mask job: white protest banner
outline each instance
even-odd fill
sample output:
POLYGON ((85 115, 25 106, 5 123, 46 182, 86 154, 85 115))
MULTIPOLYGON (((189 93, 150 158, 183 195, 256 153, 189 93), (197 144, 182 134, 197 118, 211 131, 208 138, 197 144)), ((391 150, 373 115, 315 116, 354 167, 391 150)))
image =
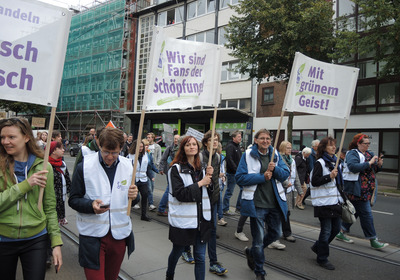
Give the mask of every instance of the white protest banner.
POLYGON ((212 106, 217 107, 220 101, 220 92, 219 94, 221 63, 220 46, 213 44, 195 42, 171 38, 165 36, 162 28, 154 26, 152 47, 150 57, 147 73, 146 87, 143 106, 147 110, 156 110, 176 108, 183 109, 190 107, 201 106, 212 106))
POLYGON ((0 0, 0 99, 38 104, 53 107, 57 105, 65 57, 71 18, 71 13, 66 9, 36 1, 20 0, 0 0))
POLYGON ((347 119, 349 118, 358 76, 359 68, 331 64, 315 60, 297 52, 294 61, 282 111, 291 111, 302 112, 333 117, 347 119))
POLYGON ((186 136, 192 136, 197 140, 200 142, 201 142, 204 137, 204 134, 199 131, 196 130, 190 127, 189 127, 186 133, 186 136))

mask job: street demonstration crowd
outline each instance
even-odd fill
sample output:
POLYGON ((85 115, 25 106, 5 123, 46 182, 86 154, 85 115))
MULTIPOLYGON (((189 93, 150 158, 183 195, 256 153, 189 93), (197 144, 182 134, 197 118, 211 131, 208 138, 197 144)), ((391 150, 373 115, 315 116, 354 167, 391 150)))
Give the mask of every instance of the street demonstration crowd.
POLYGON ((48 166, 44 168, 44 150, 48 135, 44 132, 35 139, 29 122, 22 118, 0 119, 0 181, 0 269, 3 279, 16 279, 17 261, 21 262, 24 279, 45 279, 46 268, 54 264, 57 272, 62 265, 60 225, 69 223, 65 217, 65 202, 76 211, 79 234, 79 260, 87 279, 117 279, 125 253, 129 256, 134 250, 134 238, 128 209, 130 204, 135 208, 140 208, 142 221, 150 221, 147 211, 157 211, 157 215, 168 216, 171 247, 165 279, 174 279, 175 268, 180 257, 194 265, 195 279, 205 279, 205 253, 207 247, 210 262, 209 271, 221 276, 228 272, 217 259, 216 246, 216 228, 227 224, 223 215, 240 215, 235 237, 244 242, 249 240, 242 230, 249 217, 253 246, 244 250, 249 268, 254 271, 256 279, 266 279, 264 248, 285 249, 279 238, 295 243, 290 224, 290 211, 296 208, 303 210, 305 198, 310 195, 315 215, 320 220, 320 235, 311 248, 316 255, 316 263, 327 270, 336 269, 329 261, 329 244, 335 238, 350 244, 354 242, 347 236, 352 224, 342 221, 344 201, 349 200, 353 205, 365 236, 373 249, 383 249, 389 245, 377 240, 371 208, 376 198, 376 173, 382 169, 383 159, 369 151, 370 139, 364 134, 355 135, 347 150, 337 151, 336 140, 331 137, 312 141, 311 148, 305 147, 292 158, 292 143, 283 140, 276 151, 271 145, 272 135, 267 129, 261 129, 254 134, 254 142, 243 153, 240 144, 243 137, 239 131, 233 132, 223 155, 219 134, 208 131, 200 142, 192 136, 175 135, 173 144, 162 153, 153 133, 148 133, 146 139, 136 140, 115 128, 92 129, 76 158, 72 180, 63 158, 64 151, 59 130, 53 132, 49 150, 48 166), (154 180, 157 173, 168 177, 166 190, 157 208, 153 201, 154 180), (235 211, 230 210, 230 199, 237 184, 240 189, 235 211))

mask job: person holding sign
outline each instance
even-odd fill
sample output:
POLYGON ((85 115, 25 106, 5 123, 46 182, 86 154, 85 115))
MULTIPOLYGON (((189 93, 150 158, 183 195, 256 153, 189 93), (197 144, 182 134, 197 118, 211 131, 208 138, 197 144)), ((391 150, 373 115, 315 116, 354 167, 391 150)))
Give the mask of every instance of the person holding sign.
POLYGON ((22 265, 23 274, 26 279, 34 275, 38 279, 44 279, 46 271, 47 249, 48 240, 50 239, 54 264, 57 271, 63 266, 61 250, 62 243, 56 209, 56 201, 53 183, 53 172, 50 165, 43 171, 43 151, 36 143, 30 125, 27 120, 19 118, 0 119, 0 133, 1 137, 0 154, 0 262, 1 279, 15 279, 18 260, 19 259, 22 265), (40 212, 38 208, 39 188, 44 188, 43 203, 40 212))
POLYGON ((186 136, 180 143, 179 148, 168 172, 168 180, 171 188, 169 196, 169 206, 168 217, 170 225, 169 232, 169 238, 173 244, 172 250, 168 258, 168 268, 166 274, 166 280, 174 279, 176 265, 187 245, 194 245, 195 270, 194 272, 196 280, 201 280, 205 279, 205 254, 207 243, 210 238, 213 226, 212 222, 210 197, 214 189, 212 182, 213 167, 209 166, 204 170, 201 163, 199 153, 200 148, 197 140, 192 136, 186 136))
POLYGON ((79 263, 84 269, 86 278, 94 280, 101 279, 117 279, 127 246, 128 248, 128 258, 134 249, 134 239, 132 229, 131 218, 127 214, 128 198, 135 199, 137 195, 137 189, 136 185, 131 184, 133 172, 132 164, 130 160, 119 155, 124 143, 123 132, 115 128, 104 128, 99 137, 99 152, 85 155, 82 162, 78 164, 73 176, 69 201, 69 206, 77 211, 77 227, 79 231, 79 263))
MULTIPOLYGON (((354 136, 352 141, 349 146, 349 150, 346 155, 343 173, 344 173, 344 190, 356 210, 356 217, 359 217, 362 229, 365 237, 370 240, 371 249, 382 249, 388 246, 390 244, 379 242, 376 235, 371 207, 372 199, 376 187, 376 173, 382 169, 383 162, 383 158, 375 155, 372 151, 368 150, 371 141, 367 135, 360 133, 354 136)), ((349 243, 353 243, 353 241, 344 234, 349 232, 352 224, 342 222, 342 231, 335 237, 339 240, 349 243)))
POLYGON ((251 249, 245 247, 245 252, 249 268, 254 271, 258 280, 264 280, 266 273, 264 269, 264 248, 280 238, 281 217, 282 214, 286 220, 287 214, 287 206, 285 194, 282 184, 290 175, 289 169, 283 161, 280 155, 275 150, 274 160, 271 161, 274 150, 271 144, 271 135, 269 131, 265 129, 261 129, 254 135, 254 145, 244 153, 239 163, 235 178, 238 185, 243 186, 241 206, 241 214, 250 217, 250 227, 253 240, 251 249), (265 234, 265 230, 266 225, 268 229, 265 234))
POLYGON ((335 164, 337 159, 335 155, 336 147, 336 140, 331 137, 326 137, 320 141, 317 150, 317 160, 315 163, 314 168, 311 174, 311 181, 310 192, 312 199, 312 204, 314 207, 314 216, 319 218, 320 224, 320 233, 319 238, 310 249, 317 254, 317 263, 322 267, 329 270, 335 270, 334 265, 328 261, 329 253, 329 244, 340 230, 341 218, 342 210, 341 205, 343 201, 338 189, 343 186, 343 180, 341 168, 335 168, 335 164))

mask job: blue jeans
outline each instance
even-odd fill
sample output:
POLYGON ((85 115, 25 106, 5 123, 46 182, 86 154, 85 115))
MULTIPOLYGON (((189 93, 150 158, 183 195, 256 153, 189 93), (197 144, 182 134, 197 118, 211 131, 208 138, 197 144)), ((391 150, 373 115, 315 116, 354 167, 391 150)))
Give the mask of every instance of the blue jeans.
POLYGON ((222 193, 224 188, 224 184, 221 184, 220 187, 220 192, 219 199, 217 203, 217 209, 218 219, 222 219, 223 217, 223 212, 222 197, 222 193))
POLYGON ((250 225, 252 237, 252 244, 251 253, 254 259, 255 263, 255 274, 258 275, 260 274, 265 275, 266 273, 263 267, 265 261, 264 250, 268 245, 279 238, 279 233, 281 225, 280 222, 280 210, 277 208, 260 208, 256 207, 256 213, 257 217, 250 217, 250 225), (269 231, 265 232, 265 224, 266 224, 269 231))
POLYGON ((168 182, 167 181, 167 186, 165 191, 159 203, 158 210, 160 212, 165 212, 168 202, 169 186, 168 182))
POLYGON ((227 181, 227 186, 223 201, 223 212, 225 212, 229 211, 230 199, 231 198, 236 184, 235 175, 236 174, 232 174, 226 173, 227 181))
POLYGON ((208 254, 210 261, 210 267, 216 263, 217 262, 216 245, 216 228, 217 224, 216 220, 217 212, 217 206, 218 202, 213 205, 212 206, 212 211, 213 227, 211 231, 211 235, 210 238, 208 242, 208 254))
MULTIPOLYGON (((194 272, 196 280, 205 280, 205 259, 206 243, 201 243, 200 231, 199 233, 198 231, 196 239, 196 243, 193 250, 195 262, 195 270, 194 272)), ((173 276, 175 272, 176 265, 184 250, 186 246, 182 246, 174 244, 172 250, 168 258, 167 276, 173 276)))
POLYGON ((323 264, 328 261, 329 253, 329 245, 330 243, 340 231, 341 219, 339 216, 334 218, 319 218, 320 222, 320 228, 321 226, 319 238, 313 246, 315 246, 317 253, 317 263, 323 264))
POLYGON ((149 205, 153 205, 154 204, 153 195, 154 187, 154 183, 153 179, 155 179, 156 178, 156 174, 155 172, 151 170, 151 175, 148 179, 148 201, 149 205), (152 179, 150 178, 154 178, 152 179))
MULTIPOLYGON (((359 217, 361 225, 364 235, 367 239, 374 239, 376 238, 376 234, 370 203, 369 201, 352 200, 351 202, 354 206, 356 210, 356 215, 355 213, 356 218, 359 217)), ((342 222, 342 230, 345 232, 349 232, 352 224, 342 222)))

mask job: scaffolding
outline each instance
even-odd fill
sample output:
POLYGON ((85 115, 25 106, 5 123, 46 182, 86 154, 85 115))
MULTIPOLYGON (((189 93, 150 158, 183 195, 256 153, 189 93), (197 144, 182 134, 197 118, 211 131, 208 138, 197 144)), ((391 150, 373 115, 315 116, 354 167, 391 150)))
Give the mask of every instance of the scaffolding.
POLYGON ((110 120, 119 127, 124 128, 124 113, 127 109, 125 98, 132 95, 127 92, 127 88, 129 73, 133 69, 129 69, 130 38, 132 34, 130 18, 126 16, 130 1, 120 0, 115 0, 102 3, 77 14, 72 17, 68 43, 59 100, 57 110, 58 129, 66 132, 68 138, 72 138, 71 133, 83 134, 91 127, 101 126, 110 120))

